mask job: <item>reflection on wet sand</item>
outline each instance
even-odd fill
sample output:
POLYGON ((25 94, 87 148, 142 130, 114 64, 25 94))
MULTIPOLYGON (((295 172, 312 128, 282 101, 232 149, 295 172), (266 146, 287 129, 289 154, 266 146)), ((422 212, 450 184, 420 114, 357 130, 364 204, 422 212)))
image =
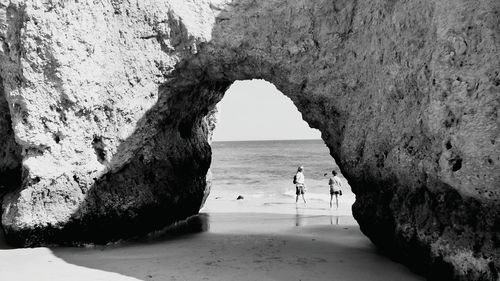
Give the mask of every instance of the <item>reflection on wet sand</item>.
POLYGON ((330 224, 333 225, 334 225, 333 220, 334 222, 334 217, 335 219, 335 225, 339 225, 339 216, 330 216, 330 224))
POLYGON ((303 210, 297 207, 296 206, 295 221, 295 226, 314 225, 325 225, 329 223, 331 225, 358 225, 352 216, 332 215, 333 214, 327 215, 305 215, 303 210))
POLYGON ((302 224, 302 216, 299 212, 299 208, 297 206, 296 209, 295 224, 297 226, 301 226, 302 224))

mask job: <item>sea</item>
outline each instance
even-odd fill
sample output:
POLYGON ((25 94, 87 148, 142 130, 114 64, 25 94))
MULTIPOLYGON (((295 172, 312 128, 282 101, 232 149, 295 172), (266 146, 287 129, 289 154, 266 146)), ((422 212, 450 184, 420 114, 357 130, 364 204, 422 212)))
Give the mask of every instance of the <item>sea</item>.
MULTIPOLYGON (((213 180, 211 193, 209 198, 214 199, 235 199, 239 196, 246 198, 254 198, 267 199, 272 202, 289 201, 295 199, 295 186, 293 182, 293 178, 299 166, 303 166, 307 189, 306 194, 306 200, 318 200, 326 202, 330 200, 328 181, 332 170, 340 171, 328 149, 322 140, 273 140, 271 141, 221 141, 212 143, 212 161, 211 168, 213 180)), ((343 183, 343 191, 347 196, 351 191, 346 180, 341 176, 343 183)))

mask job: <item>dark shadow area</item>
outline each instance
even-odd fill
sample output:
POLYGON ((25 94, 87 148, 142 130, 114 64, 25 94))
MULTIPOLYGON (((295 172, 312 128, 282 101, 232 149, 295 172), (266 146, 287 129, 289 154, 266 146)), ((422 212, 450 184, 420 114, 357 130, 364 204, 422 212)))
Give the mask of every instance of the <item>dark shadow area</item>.
POLYGON ((150 233, 143 237, 140 237, 134 240, 124 241, 124 243, 152 243, 168 241, 174 241, 177 239, 182 239, 187 238, 193 235, 199 234, 210 230, 210 215, 206 213, 200 213, 190 217, 185 220, 178 221, 171 225, 166 227, 162 230, 155 231, 150 233))
POLYGON ((293 280, 294 276, 310 280, 323 280, 336 276, 342 276, 342 280, 424 280, 413 274, 404 267, 378 254, 374 246, 359 231, 356 225, 328 225, 329 216, 303 217, 304 227, 296 228, 294 215, 252 214, 243 213, 238 216, 231 214, 215 214, 209 217, 202 215, 190 218, 184 226, 174 227, 165 232, 165 238, 160 237, 117 246, 86 248, 52 248, 53 254, 69 263, 87 268, 113 272, 143 280, 260 280, 293 280), (198 232, 200 224, 214 225, 214 230, 198 232), (282 231, 275 233, 284 226, 288 226, 282 231), (351 270, 354 268, 363 268, 363 270, 351 270), (233 233, 238 228, 238 234, 233 233))
MULTIPOLYGON (((198 234, 209 231, 210 227, 210 215, 206 213, 201 213, 182 220, 178 221, 162 229, 148 233, 148 234, 125 240, 121 240, 105 245, 98 245, 100 244, 91 245, 87 244, 85 248, 93 248, 97 249, 114 248, 126 247, 131 245, 155 243, 170 242, 174 242, 179 239, 186 239, 198 234)), ((8 244, 6 240, 3 232, 0 232, 0 250, 16 249, 8 244)), ((53 250, 57 251, 57 247, 53 250)))
MULTIPOLYGON (((20 186, 21 182, 21 148, 15 141, 15 140, 9 106, 4 93, 4 87, 3 80, 0 75, 0 155, 0 202, 3 195, 4 194, 9 191, 20 186)), ((0 74, 2 71, 0 68, 0 74)))
POLYGON ((14 248, 8 244, 5 238, 5 237, 4 233, 2 229, 0 229, 0 250, 10 249, 14 248))
MULTIPOLYGON (((9 106, 5 96, 3 80, 0 74, 0 217, 1 219, 2 211, 1 204, 4 194, 21 186, 21 165, 22 159, 20 146, 15 141, 15 140, 9 106)), ((4 231, 0 223, 0 249, 7 247, 4 243, 4 231)), ((3 69, 0 69, 0 73, 2 73, 3 69)))

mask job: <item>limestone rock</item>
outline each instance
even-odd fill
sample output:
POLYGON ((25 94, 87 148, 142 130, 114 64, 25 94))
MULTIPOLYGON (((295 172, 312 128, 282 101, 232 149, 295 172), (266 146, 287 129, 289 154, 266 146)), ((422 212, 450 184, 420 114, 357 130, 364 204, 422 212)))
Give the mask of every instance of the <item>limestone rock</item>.
MULTIPOLYGON (((270 0, 108 1, 49 2, 0 0, 0 66, 5 102, 0 97, 0 113, 9 107, 15 142, 2 146, 1 151, 11 151, 9 160, 0 159, 0 167, 20 167, 19 146, 22 151, 22 183, 3 198, 2 224, 10 241, 20 245, 37 245, 47 243, 104 242, 153 230, 197 212, 209 190, 211 113, 232 81, 246 79, 266 79, 293 101, 310 126, 320 129, 324 140, 356 194, 353 212, 363 232, 385 251, 436 280, 498 280, 500 268, 500 118, 498 112, 500 100, 500 2, 492 0, 345 1, 270 0)), ((8 122, 0 130, 10 131, 8 122)))
MULTIPOLYGON (((3 47, 0 53, 1 75, 3 79, 2 98, 8 103, 12 117, 12 126, 3 127, 13 129, 16 141, 23 151, 23 180, 21 188, 3 197, 2 225, 11 243, 28 246, 43 243, 104 242, 156 229, 197 212, 203 199, 210 156, 206 125, 202 125, 202 117, 196 120, 198 126, 191 131, 192 112, 208 112, 193 105, 191 113, 181 109, 187 106, 180 84, 177 97, 172 97, 170 85, 165 85, 176 65, 185 57, 191 57, 210 36, 210 21, 214 21, 214 13, 205 2, 182 3, 174 1, 105 1, 101 3, 56 1, 45 3, 37 1, 0 1, 0 38, 3 47)), ((2 163, 12 162, 9 157, 2 157, 2 163)), ((2 145, 2 150, 12 150, 9 145, 2 145)))

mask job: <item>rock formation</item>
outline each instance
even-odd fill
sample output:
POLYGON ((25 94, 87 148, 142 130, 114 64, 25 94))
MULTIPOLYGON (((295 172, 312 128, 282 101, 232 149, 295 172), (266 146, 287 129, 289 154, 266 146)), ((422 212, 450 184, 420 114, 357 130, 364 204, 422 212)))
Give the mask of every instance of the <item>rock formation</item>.
MULTIPOLYGON (((210 24, 202 21, 214 17, 208 6, 204 7, 205 16, 197 19, 198 6, 158 1, 139 3, 113 1, 104 3, 60 1, 41 4, 36 1, 0 1, 1 71, 6 99, 10 108, 16 143, 22 147, 22 185, 4 197, 2 223, 7 236, 13 244, 30 246, 42 243, 104 242, 159 228, 176 220, 184 218, 197 212, 203 199, 206 183, 205 176, 210 163, 210 148, 203 116, 208 113, 204 109, 188 105, 191 86, 167 84, 171 72, 184 58, 192 55, 210 31, 210 24), (194 22, 180 21, 185 12, 194 22), (199 119, 193 120, 193 113, 200 115, 199 119)), ((7 156, 2 163, 17 163, 7 156)), ((12 151, 11 145, 1 149, 12 151)), ((12 139, 12 133, 4 136, 12 139)))
POLYGON ((212 110, 233 80, 267 79, 292 100, 310 125, 321 130, 323 139, 358 197, 352 210, 363 232, 382 249, 433 279, 478 280, 499 280, 500 263, 500 114, 500 2, 492 0, 347 1, 265 0, 115 1, 54 1, 46 3, 0 0, 0 70, 4 91, 0 99, 2 141, 0 171, 9 184, 3 184, 2 225, 10 242, 19 245, 101 243, 150 231, 196 213, 209 191, 207 177, 211 154, 209 139, 213 125, 212 110))

